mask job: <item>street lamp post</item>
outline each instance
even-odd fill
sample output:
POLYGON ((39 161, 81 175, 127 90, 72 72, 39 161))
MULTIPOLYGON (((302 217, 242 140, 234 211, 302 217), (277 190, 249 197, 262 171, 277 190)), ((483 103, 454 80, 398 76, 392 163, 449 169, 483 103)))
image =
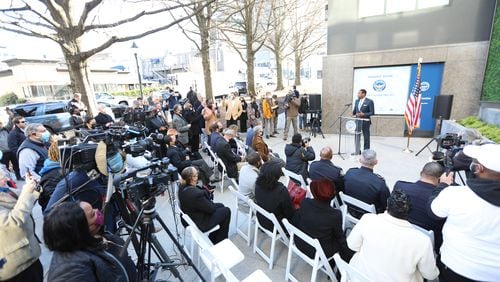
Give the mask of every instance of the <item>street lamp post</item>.
POLYGON ((134 41, 131 47, 134 53, 135 60, 137 69, 137 73, 139 82, 140 95, 142 101, 143 99, 143 94, 142 83, 142 79, 139 66, 137 53, 138 47, 136 43, 134 41))

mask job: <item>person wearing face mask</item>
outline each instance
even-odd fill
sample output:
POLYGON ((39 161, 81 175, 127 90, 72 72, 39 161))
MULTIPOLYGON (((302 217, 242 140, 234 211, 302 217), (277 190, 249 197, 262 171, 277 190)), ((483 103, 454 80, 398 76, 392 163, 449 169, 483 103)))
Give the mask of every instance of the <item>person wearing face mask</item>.
MULTIPOLYGON (((439 281, 497 281, 500 276, 500 218, 500 144, 486 144, 481 146, 469 145, 464 147, 463 154, 471 158, 470 171, 474 174, 474 178, 467 179, 466 185, 458 186, 449 186, 443 189, 437 189, 434 196, 429 201, 431 214, 440 219, 446 219, 442 230, 443 238, 443 243, 440 249, 441 259, 438 263, 440 272, 439 281)), ((449 177, 448 185, 453 178, 449 177)), ((441 176, 442 183, 445 176, 441 176)))
POLYGON ((53 253, 47 277, 47 281, 119 281, 121 282, 130 281, 128 273, 126 269, 119 259, 110 253, 102 237, 97 235, 98 231, 101 227, 104 220, 102 214, 97 210, 93 209, 88 203, 79 202, 65 202, 52 209, 45 218, 43 226, 43 235, 45 244, 53 253))
POLYGON ((40 179, 40 175, 38 174, 43 167, 44 162, 48 157, 48 152, 45 144, 49 143, 50 133, 42 124, 36 123, 28 125, 25 129, 26 138, 20 146, 17 152, 17 158, 19 161, 19 166, 20 174, 24 175, 29 172, 38 180, 40 179))
POLYGON ((134 263, 126 250, 122 255, 122 248, 125 244, 122 238, 112 233, 103 231, 103 227, 105 222, 105 217, 103 212, 99 209, 95 209, 88 203, 82 200, 79 204, 80 208, 84 211, 87 221, 89 229, 91 235, 100 240, 101 240, 101 245, 103 248, 117 259, 119 260, 126 270, 128 275, 129 281, 136 281, 137 273, 134 263))

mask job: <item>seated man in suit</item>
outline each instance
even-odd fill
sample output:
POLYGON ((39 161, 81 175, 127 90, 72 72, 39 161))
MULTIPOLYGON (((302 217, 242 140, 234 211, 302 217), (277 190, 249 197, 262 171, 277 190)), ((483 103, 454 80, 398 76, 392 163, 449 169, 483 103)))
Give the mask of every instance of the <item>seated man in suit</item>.
POLYGON ((223 133, 223 138, 218 139, 216 146, 216 150, 215 152, 225 165, 227 170, 227 176, 230 178, 238 179, 238 168, 237 164, 244 161, 244 157, 236 154, 232 151, 229 142, 230 139, 234 138, 236 134, 234 130, 230 129, 225 129, 223 133))
POLYGON ((425 164, 420 174, 420 180, 414 183, 399 181, 394 185, 394 189, 398 188, 399 189, 406 193, 410 200, 412 207, 408 216, 408 221, 425 229, 434 231, 435 244, 434 248, 437 252, 442 243, 442 228, 445 220, 439 220, 429 216, 428 211, 428 201, 438 185, 441 176, 444 172, 444 168, 439 164, 435 162, 430 162, 425 164))
MULTIPOLYGON (((378 163, 375 150, 367 149, 362 152, 360 159, 361 167, 359 168, 352 168, 348 170, 344 178, 345 194, 355 198, 368 204, 374 204, 377 213, 382 213, 386 210, 387 200, 390 194, 389 190, 383 177, 373 172, 374 167, 378 163)), ((354 216, 360 218, 365 212, 355 208, 356 207, 349 207, 349 212, 354 216)))
POLYGON ((341 168, 333 164, 332 159, 333 155, 332 148, 328 146, 325 147, 320 150, 320 160, 311 163, 309 169, 309 177, 313 180, 320 180, 325 179, 331 181, 334 185, 336 192, 344 191, 344 174, 341 168))

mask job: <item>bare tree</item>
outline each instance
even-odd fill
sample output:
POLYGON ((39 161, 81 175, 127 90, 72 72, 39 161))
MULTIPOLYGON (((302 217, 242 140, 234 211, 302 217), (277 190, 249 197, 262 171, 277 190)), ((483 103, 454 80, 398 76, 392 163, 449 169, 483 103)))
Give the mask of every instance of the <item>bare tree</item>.
POLYGON ((255 55, 263 46, 268 36, 271 25, 273 8, 274 2, 267 0, 240 0, 234 1, 225 8, 223 13, 229 16, 219 29, 226 43, 234 49, 246 64, 247 70, 247 74, 248 92, 252 95, 256 95, 255 87, 254 70, 255 55))
POLYGON ((265 46, 274 53, 277 73, 277 81, 276 90, 280 90, 284 89, 283 80, 282 60, 292 53, 285 53, 291 40, 292 30, 291 26, 292 22, 288 20, 291 12, 296 12, 291 8, 295 7, 293 0, 271 0, 275 2, 272 18, 270 31, 265 46))
MULTIPOLYGON (((91 114, 95 114, 95 100, 92 85, 89 79, 89 71, 87 60, 92 56, 119 42, 124 42, 140 38, 169 28, 189 18, 214 1, 214 0, 203 1, 205 5, 200 5, 189 14, 171 21, 161 22, 150 29, 133 32, 128 30, 150 17, 156 17, 184 7, 192 6, 193 2, 189 0, 161 1, 152 1, 154 5, 143 5, 131 15, 124 15, 113 21, 102 23, 98 20, 101 8, 105 1, 101 0, 47 0, 43 1, 29 0, 13 0, 0 4, 0 29, 34 37, 50 39, 60 46, 68 67, 72 91, 82 93, 82 101, 91 109, 91 114), (91 42, 85 37, 92 33, 97 34, 100 38, 91 42), (127 30, 123 36, 118 33, 120 29, 127 30)), ((132 5, 134 2, 126 2, 122 5, 132 5)))
POLYGON ((295 85, 301 85, 300 72, 302 62, 310 56, 326 45, 326 26, 325 17, 323 16, 326 2, 323 0, 309 0, 307 1, 300 1, 296 2, 295 13, 295 18, 292 25, 293 34, 292 39, 291 46, 294 55, 295 69, 295 85))
MULTIPOLYGON (((188 7, 184 7, 185 14, 189 15, 197 10, 201 11, 197 13, 187 21, 179 25, 183 33, 196 47, 200 53, 202 60, 202 64, 204 76, 205 92, 206 99, 213 99, 212 77, 211 73, 210 54, 210 46, 213 41, 218 39, 215 38, 216 31, 215 29, 216 25, 213 18, 222 7, 226 6, 229 0, 224 0, 215 2, 209 5, 206 0, 197 2, 192 0, 193 5, 188 7), (201 5, 204 8, 200 9, 201 5)), ((218 16, 217 24, 222 25, 230 14, 225 16, 221 15, 218 16)))

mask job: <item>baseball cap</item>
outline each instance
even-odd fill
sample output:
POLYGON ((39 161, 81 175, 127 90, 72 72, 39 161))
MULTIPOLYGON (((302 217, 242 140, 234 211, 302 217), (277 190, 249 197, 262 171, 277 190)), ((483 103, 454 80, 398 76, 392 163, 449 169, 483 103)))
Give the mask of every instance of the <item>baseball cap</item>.
POLYGON ((465 146, 463 151, 465 155, 475 159, 482 165, 487 168, 496 172, 500 172, 500 144, 486 144, 481 146, 475 145, 471 145, 465 146))

